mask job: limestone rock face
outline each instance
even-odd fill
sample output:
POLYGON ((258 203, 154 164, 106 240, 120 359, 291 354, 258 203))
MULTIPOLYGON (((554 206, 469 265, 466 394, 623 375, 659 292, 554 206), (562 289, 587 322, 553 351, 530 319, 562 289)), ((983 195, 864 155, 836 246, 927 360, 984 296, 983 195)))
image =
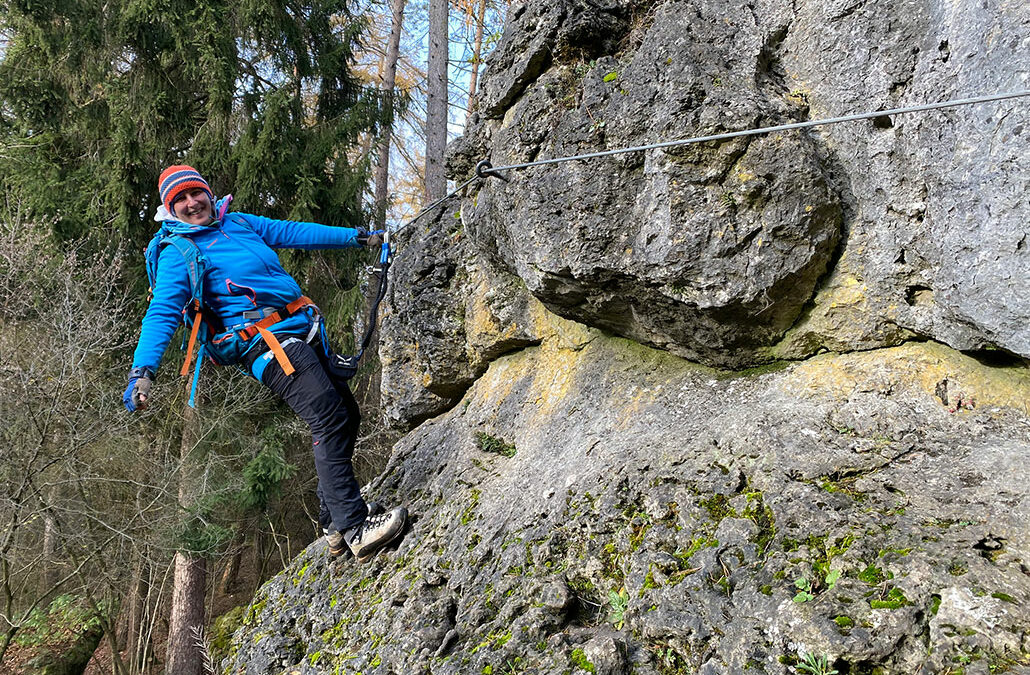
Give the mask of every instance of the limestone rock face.
MULTIPOLYGON (((895 344, 916 334, 964 349, 997 348, 1030 357, 1030 250, 1026 242, 1030 173, 1023 135, 1030 118, 1025 100, 848 124, 712 146, 652 151, 516 171, 510 184, 491 180, 465 209, 470 229, 554 312, 713 365, 741 366, 769 355, 805 357, 822 348, 848 350, 895 344), (832 273, 803 320, 794 321, 829 264, 832 273), (840 262, 832 258, 843 218, 844 238, 840 262), (776 342, 793 323, 795 330, 774 350, 760 349, 776 342)), ((718 2, 636 4, 530 3, 517 10, 491 65, 489 89, 478 125, 452 154, 452 167, 461 174, 481 155, 501 165, 732 130, 1028 88, 1030 12, 1024 2, 986 7, 974 2, 792 3, 772 1, 749 5, 718 2), (524 59, 529 39, 538 53, 549 40, 551 58, 524 59), (581 33, 606 39, 576 41, 581 33)))
MULTIPOLYGON (((414 517, 404 540, 365 566, 327 560, 319 541, 260 592, 222 670, 232 673, 624 673, 783 674, 820 655, 841 675, 1017 672, 1030 666, 1030 309, 1027 223, 1030 219, 1030 101, 1020 100, 780 134, 509 170, 507 179, 474 183, 443 210, 401 232, 388 310, 382 320, 383 397, 390 422, 406 431, 382 476, 365 490, 370 498, 407 505, 414 517)), ((713 0, 530 0, 516 4, 484 78, 481 107, 465 136, 448 148, 451 176, 463 182, 483 156, 499 166, 679 138, 1030 87, 1030 4, 963 0, 762 0, 744 4, 713 0)))
POLYGON ((465 354, 464 306, 467 299, 462 289, 469 258, 459 233, 448 226, 455 222, 445 210, 433 223, 429 233, 405 242, 391 269, 390 298, 381 318, 380 359, 382 363, 382 388, 383 404, 390 416, 407 424, 417 423, 452 406, 477 375, 465 354))
MULTIPOLYGON (((816 299, 808 320, 799 324, 781 352, 791 356, 809 354, 817 344, 836 349, 868 348, 899 342, 914 333, 964 349, 999 348, 1024 357, 1030 356, 1030 244, 1028 238, 1030 160, 1025 141, 1030 114, 1026 98, 1012 102, 996 103, 824 128, 820 133, 846 212, 847 243, 844 254, 816 299)), ((1028 88, 1030 61, 1030 8, 1024 3, 985 4, 963 0, 926 0, 918 2, 846 3, 801 3, 796 12, 779 15, 784 35, 772 52, 773 69, 781 73, 787 86, 806 96, 812 119, 1028 88)))
MULTIPOLYGON (((827 181, 816 143, 800 134, 785 134, 702 146, 645 151, 614 157, 535 167, 510 173, 511 183, 491 179, 463 205, 463 221, 479 252, 524 280, 529 291, 554 313, 711 365, 740 366, 762 360, 761 348, 774 344, 794 322, 831 259, 843 225, 840 199, 827 181)), ((460 170, 485 145, 477 136, 489 137, 489 156, 494 165, 573 155, 756 126, 768 121, 791 121, 800 111, 767 76, 766 38, 747 6, 721 5, 591 6, 575 11, 565 3, 527 7, 508 29, 515 35, 526 21, 552 27, 535 33, 534 41, 547 40, 555 61, 539 74, 524 60, 506 58, 504 46, 496 57, 498 90, 512 91, 531 78, 517 101, 507 94, 485 99, 483 116, 467 151, 454 150, 451 165, 460 170), (613 44, 609 53, 588 38, 602 28, 613 44)))
POLYGON ((456 210, 447 210, 424 231, 408 232, 390 275, 396 280, 390 288, 389 310, 382 315, 380 357, 383 364, 382 395, 386 414, 397 427, 412 426, 453 406, 494 357, 540 341, 550 330, 544 308, 528 293, 522 280, 491 263, 490 259, 474 257, 456 210))
POLYGON ((399 443, 384 475, 365 490, 384 503, 407 503, 414 520, 402 542, 362 566, 349 559, 330 564, 321 540, 260 591, 222 673, 499 673, 637 672, 790 673, 805 654, 826 655, 837 672, 943 673, 964 662, 972 673, 1025 664, 1030 632, 1030 493, 1030 464, 1025 461, 1030 422, 1021 405, 1030 397, 1030 378, 1021 370, 1001 372, 939 344, 922 343, 837 357, 823 356, 773 372, 733 376, 565 322, 539 344, 495 359, 452 410, 422 424, 399 443))
MULTIPOLYGON (((445 219, 445 230, 459 233, 464 264, 441 292, 460 304, 483 295, 481 268, 505 290, 492 306, 502 318, 513 314, 499 305, 530 306, 520 287, 551 312, 713 366, 739 368, 784 358, 896 345, 913 338, 934 339, 964 350, 997 350, 1030 357, 1028 156, 1021 138, 1030 119, 1030 106, 1022 99, 723 142, 646 151, 506 172, 510 183, 494 179, 473 185, 445 219)), ((578 1, 515 4, 499 48, 490 57, 481 107, 465 137, 448 148, 452 176, 462 180, 484 156, 496 166, 613 149, 710 133, 834 116, 1027 87, 1030 12, 1024 2, 991 7, 938 0, 870 6, 835 3, 597 2, 578 1)), ((403 426, 445 410, 472 379, 433 377, 422 412, 405 412, 404 392, 390 415, 403 426)), ((483 354, 503 352, 505 339, 490 348, 455 325, 444 349, 464 350, 479 373, 483 354)), ((414 334, 426 350, 437 334, 387 330, 385 349, 407 351, 414 334)), ((450 256, 419 241, 435 241, 432 226, 409 236, 421 255, 450 256)), ((498 330, 534 332, 501 320, 498 330)), ((411 354, 423 372, 440 367, 411 354)), ((402 288, 397 307, 409 307, 402 288)), ((535 333, 511 348, 540 339, 535 333)))

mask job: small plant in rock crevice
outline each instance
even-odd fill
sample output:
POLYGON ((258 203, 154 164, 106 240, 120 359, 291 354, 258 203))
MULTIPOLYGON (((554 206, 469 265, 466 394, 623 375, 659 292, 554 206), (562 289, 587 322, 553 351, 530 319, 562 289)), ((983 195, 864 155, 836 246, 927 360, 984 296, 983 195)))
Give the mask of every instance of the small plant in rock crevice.
POLYGON ((825 654, 817 655, 810 653, 799 654, 800 660, 796 667, 797 673, 804 673, 808 675, 837 675, 839 671, 833 668, 829 656, 825 654))
POLYGON ((655 659, 655 665, 657 672, 663 675, 687 675, 693 672, 684 656, 679 653, 672 645, 657 643, 650 646, 650 650, 655 659))
POLYGON ((618 591, 609 591, 609 618, 616 630, 621 630, 624 624, 624 617, 628 604, 628 593, 624 587, 618 591))
POLYGON ((476 441, 479 449, 485 452, 496 454, 509 458, 514 457, 516 453, 516 447, 513 443, 509 443, 502 439, 483 432, 476 433, 476 441))
MULTIPOLYGON (((816 592, 811 583, 807 578, 802 576, 795 580, 795 587, 799 590, 793 599, 797 604, 813 600, 816 592)), ((826 590, 832 590, 835 586, 841 574, 840 570, 833 570, 828 572, 824 580, 823 584, 826 590)), ((818 584, 818 577, 816 581, 818 584)))
POLYGON ((798 590, 798 593, 794 596, 793 601, 796 603, 802 603, 810 601, 814 598, 811 585, 806 577, 801 577, 795 580, 795 586, 798 590))

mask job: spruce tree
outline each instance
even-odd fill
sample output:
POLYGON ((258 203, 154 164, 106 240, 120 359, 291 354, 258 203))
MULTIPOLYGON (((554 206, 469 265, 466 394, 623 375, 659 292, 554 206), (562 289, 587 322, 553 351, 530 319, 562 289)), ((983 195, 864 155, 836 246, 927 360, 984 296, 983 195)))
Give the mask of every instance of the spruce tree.
POLYGON ((293 5, 266 0, 189 2, 142 0, 59 0, 47 3, 13 0, 7 4, 2 28, 9 40, 0 65, 0 131, 5 149, 0 160, 3 189, 18 195, 36 216, 54 217, 58 234, 69 238, 99 227, 125 236, 140 245, 154 228, 150 220, 157 205, 156 182, 161 169, 175 161, 196 165, 219 193, 232 192, 245 209, 273 216, 311 219, 330 224, 356 224, 362 218, 360 196, 365 178, 347 155, 358 134, 377 125, 379 108, 375 92, 365 92, 348 74, 348 63, 362 26, 342 0, 316 0, 293 5))
MULTIPOLYGON (((352 151, 359 133, 374 133, 382 114, 376 92, 360 88, 347 69, 362 26, 343 0, 307 0, 298 4, 267 0, 184 2, 177 0, 7 0, 0 12, 0 165, 0 218, 8 218, 5 209, 28 211, 26 219, 49 226, 57 240, 77 240, 88 234, 140 251, 157 226, 151 219, 158 205, 157 178, 164 167, 174 163, 191 163, 210 181, 216 194, 234 193, 236 209, 266 215, 358 227, 364 220, 360 198, 365 184, 364 161, 352 151)), ((326 292, 354 263, 354 256, 323 257, 330 272, 319 278, 306 263, 319 255, 301 251, 283 260, 328 310, 356 308, 360 293, 350 303, 329 297, 326 292)), ((186 673, 202 664, 196 654, 184 652, 171 658, 176 673, 186 673)), ((203 564, 203 553, 183 545, 184 568, 203 564)), ((135 258, 139 315, 143 308, 142 255, 135 258)), ((196 435, 173 424, 159 433, 186 439, 196 435)), ((203 587, 196 589, 187 603, 203 603, 203 587)))

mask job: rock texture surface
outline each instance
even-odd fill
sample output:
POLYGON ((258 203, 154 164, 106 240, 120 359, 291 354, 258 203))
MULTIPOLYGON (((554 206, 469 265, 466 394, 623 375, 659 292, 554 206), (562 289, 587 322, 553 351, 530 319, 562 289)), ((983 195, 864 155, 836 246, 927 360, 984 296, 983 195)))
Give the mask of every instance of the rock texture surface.
MULTIPOLYGON (((259 593, 223 667, 230 673, 794 673, 805 659, 824 655, 840 674, 1027 672, 1030 667, 1030 306, 1027 226, 1030 216, 1029 104, 1023 100, 722 143, 649 151, 509 172, 510 183, 490 179, 402 234, 382 337, 383 397, 391 423, 408 431, 369 496, 410 506, 414 520, 404 541, 366 566, 328 562, 319 542, 259 593)), ((449 166, 461 180, 484 155, 497 165, 1030 86, 1030 6, 1023 2, 761 0, 748 4, 707 1, 530 0, 514 5, 483 84, 482 106, 466 137, 450 147, 449 166)))
MULTIPOLYGON (((828 182, 816 141, 798 134, 783 134, 680 149, 656 150, 593 160, 536 167, 518 172, 510 183, 490 181, 463 208, 463 219, 481 252, 524 280, 530 292, 555 313, 712 365, 739 366, 761 359, 760 348, 774 344, 794 322, 833 255, 842 228, 842 203, 828 182)), ((489 157, 495 165, 565 156, 789 121, 798 111, 768 80, 765 40, 750 7, 729 4, 592 5, 561 2, 534 4, 515 11, 508 30, 516 34, 553 35, 548 46, 557 59, 505 110, 503 95, 485 97, 483 118, 472 138, 489 137, 489 157), (611 39, 611 53, 597 53, 601 34, 611 39)), ((507 72, 498 70, 491 81, 516 83, 527 78, 524 62, 515 61, 507 72)), ((483 146, 472 140, 467 150, 455 149, 452 164, 461 169, 483 146)))
MULTIPOLYGON (((936 340, 963 350, 993 350, 1030 357, 1030 244, 1027 235, 1030 160, 1021 139, 1030 122, 1030 108, 1023 99, 713 144, 663 149, 508 172, 511 183, 493 179, 473 190, 399 258, 404 269, 417 271, 418 282, 396 290, 393 305, 404 324, 384 327, 386 357, 409 362, 390 393, 392 417, 401 424, 420 421, 453 405, 497 346, 466 334, 459 322, 483 288, 465 284, 477 269, 488 269, 510 296, 522 287, 550 311, 706 364, 737 368, 820 353, 892 346, 913 338, 936 340), (411 314, 430 324, 451 318, 450 331, 413 329, 411 314), (447 311, 434 313, 421 296, 428 283, 447 311), (448 376, 462 353, 473 359, 448 376), (433 373, 425 383, 409 377, 412 372, 433 373)), ((481 156, 501 165, 718 132, 1030 87, 1030 11, 1024 2, 985 8, 970 2, 923 1, 887 3, 761 3, 741 6, 723 2, 606 3, 568 2, 517 4, 484 82, 483 108, 466 136, 449 149, 452 172, 462 179, 481 156)), ((497 319, 516 332, 534 332, 494 300, 497 319)))
MULTIPOLYGON (((724 144, 660 150, 518 171, 510 184, 492 180, 463 209, 479 245, 524 279, 532 292, 554 312, 714 365, 738 366, 775 355, 796 358, 827 349, 862 349, 899 343, 915 334, 967 349, 995 348, 1030 357, 1027 222, 1028 159, 1021 140, 1030 117, 1025 100, 863 122, 724 144), (834 268, 806 315, 795 321, 827 264, 834 268), (844 235, 838 262, 833 255, 840 226, 844 235)), ((538 44, 549 35, 554 59, 545 70, 498 52, 480 123, 452 156, 459 174, 481 155, 500 165, 711 133, 1030 87, 1030 11, 1024 3, 981 4, 929 0, 884 3, 659 3, 652 5, 532 3, 513 11, 511 44, 519 49, 528 35, 538 44), (603 34, 619 43, 604 49, 588 37, 603 34)))
MULTIPOLYGON (((816 301, 810 322, 801 326, 783 353, 806 353, 814 343, 836 348, 865 348, 903 339, 909 331, 964 349, 996 347, 1030 357, 1030 295, 1025 290, 1030 279, 1026 196, 1030 183, 1030 161, 1024 147, 1030 110, 1024 98, 1021 103, 977 106, 914 116, 899 116, 888 122, 831 127, 822 134, 850 197, 848 245, 842 260, 816 301)), ((1030 10, 1025 3, 919 2, 889 4, 898 11, 885 23, 882 7, 857 3, 806 3, 777 48, 778 63, 810 101, 812 117, 834 116, 862 108, 881 109, 925 101, 950 99, 984 93, 1025 90, 1030 86, 1030 10), (840 53, 847 44, 847 58, 835 64, 828 55, 840 53)))
POLYGON ((901 673, 986 672, 1025 664, 1030 646, 1030 548, 1027 443, 1030 421, 1018 406, 1030 398, 1030 383, 1021 369, 1000 372, 938 344, 916 344, 840 357, 820 357, 773 373, 732 377, 556 318, 543 343, 495 360, 451 412, 422 424, 398 445, 387 472, 369 489, 379 500, 407 502, 416 518, 398 549, 380 554, 368 565, 328 563, 324 543, 317 543, 260 592, 225 669, 235 673, 554 673, 789 673, 802 654, 826 654, 840 673, 901 673))

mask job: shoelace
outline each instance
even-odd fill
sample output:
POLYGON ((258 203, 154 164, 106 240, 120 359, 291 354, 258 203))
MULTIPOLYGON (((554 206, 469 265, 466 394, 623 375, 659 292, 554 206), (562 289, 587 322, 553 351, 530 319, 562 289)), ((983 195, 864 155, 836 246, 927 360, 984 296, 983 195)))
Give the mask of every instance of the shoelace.
POLYGON ((391 517, 393 513, 387 512, 367 517, 355 538, 355 543, 360 543, 365 533, 382 525, 388 521, 391 517))

